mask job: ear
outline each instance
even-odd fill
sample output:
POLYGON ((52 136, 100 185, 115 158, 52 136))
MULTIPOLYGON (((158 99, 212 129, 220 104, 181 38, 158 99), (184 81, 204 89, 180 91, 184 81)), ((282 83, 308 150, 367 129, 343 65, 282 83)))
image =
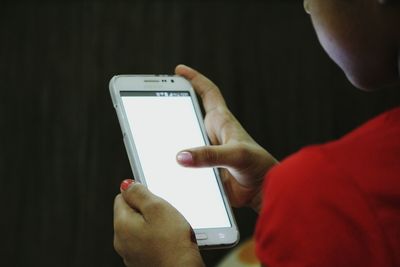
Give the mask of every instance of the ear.
POLYGON ((304 0, 303 2, 303 6, 306 13, 309 14, 310 14, 309 4, 309 0, 304 0))

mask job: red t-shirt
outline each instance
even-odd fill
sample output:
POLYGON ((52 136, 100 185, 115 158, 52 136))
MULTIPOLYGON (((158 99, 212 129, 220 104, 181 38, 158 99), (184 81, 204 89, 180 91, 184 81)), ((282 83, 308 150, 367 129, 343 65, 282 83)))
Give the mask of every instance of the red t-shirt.
POLYGON ((308 147, 291 156, 270 171, 266 176, 264 187, 264 198, 256 230, 256 253, 263 264, 270 267, 309 266, 328 266, 332 267, 357 266, 400 266, 400 108, 396 108, 373 119, 339 140, 328 144, 308 147))

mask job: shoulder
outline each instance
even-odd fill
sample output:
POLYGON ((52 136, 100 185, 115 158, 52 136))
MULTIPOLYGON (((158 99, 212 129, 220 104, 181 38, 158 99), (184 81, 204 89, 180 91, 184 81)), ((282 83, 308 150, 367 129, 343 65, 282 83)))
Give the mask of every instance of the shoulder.
MULTIPOLYGON (((400 172, 400 109, 396 108, 373 119, 339 140, 322 145, 312 146, 303 149, 289 157, 267 174, 264 186, 263 203, 256 230, 256 251, 263 263, 269 266, 392 266, 389 246, 385 235, 384 219, 379 216, 379 208, 374 204, 376 196, 384 196, 386 200, 389 192, 396 197, 400 188, 398 176, 400 172)), ((396 198, 394 202, 390 197, 390 203, 398 203, 396 198)), ((397 212, 399 206, 392 208, 397 212)))
POLYGON ((381 237, 380 227, 376 222, 365 195, 356 182, 344 173, 326 154, 323 146, 313 146, 304 149, 288 158, 267 175, 264 193, 264 200, 257 227, 256 235, 258 255, 264 263, 270 266, 324 266, 359 266, 366 262, 374 262, 378 254, 379 263, 385 263, 385 257, 379 258, 385 253, 382 249, 384 241, 381 237), (298 263, 298 265, 291 265, 291 263, 298 263))
MULTIPOLYGON (((362 193, 356 183, 342 170, 330 158, 324 151, 324 146, 310 146, 299 151, 286 159, 266 176, 266 182, 264 186, 265 207, 284 206, 289 210, 298 211, 306 208, 308 211, 320 209, 321 201, 326 205, 331 201, 337 202, 337 198, 345 195, 347 200, 357 192, 358 197, 362 197, 362 193), (352 191, 353 194, 349 195, 347 191, 352 191)), ((308 216, 313 214, 307 213, 308 216)))
POLYGON ((306 148, 305 148, 285 159, 281 164, 276 167, 266 176, 267 182, 266 191, 271 186, 277 189, 285 191, 288 190, 298 190, 302 191, 306 190, 309 191, 312 184, 318 183, 327 175, 334 176, 338 171, 332 165, 326 157, 323 152, 322 146, 311 146, 306 148))

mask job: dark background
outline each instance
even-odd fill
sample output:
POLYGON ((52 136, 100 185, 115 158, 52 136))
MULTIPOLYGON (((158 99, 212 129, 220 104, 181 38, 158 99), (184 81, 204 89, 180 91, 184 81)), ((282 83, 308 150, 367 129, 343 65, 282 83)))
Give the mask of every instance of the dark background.
MULTIPOLYGON (((154 1, 145 0, 104 2, 86 1, 25 3, 21 2, 0 2, 0 156, 1 230, 0 266, 122 266, 122 262, 113 249, 112 209, 114 196, 118 193, 120 181, 131 174, 118 123, 108 92, 108 81, 114 74, 153 73, 172 73, 176 64, 185 63, 200 70, 219 85, 231 109, 256 140, 280 159, 308 144, 324 142, 340 136, 369 118, 400 103, 398 90, 375 93, 364 93, 353 88, 341 72, 324 53, 315 36, 309 18, 303 11, 301 1, 154 1)), ((256 216, 251 210, 235 210, 243 240, 252 234, 256 216)), ((213 266, 227 251, 204 251, 204 257, 209 266, 213 266)))

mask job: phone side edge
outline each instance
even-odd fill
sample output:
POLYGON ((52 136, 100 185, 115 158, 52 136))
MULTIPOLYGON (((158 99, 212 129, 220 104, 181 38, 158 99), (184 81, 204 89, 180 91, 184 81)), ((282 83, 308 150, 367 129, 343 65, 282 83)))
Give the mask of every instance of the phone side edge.
MULTIPOLYGON (((225 229, 232 238, 226 243, 222 243, 218 245, 207 245, 207 242, 204 243, 204 246, 201 241, 199 245, 204 249, 227 248, 232 247, 239 243, 240 239, 240 234, 239 230, 229 199, 227 195, 221 179, 220 174, 217 168, 213 168, 214 173, 216 177, 218 185, 220 189, 221 196, 223 199, 226 210, 231 223, 231 227, 227 228, 223 228, 220 230, 225 229)), ((182 78, 188 83, 192 96, 193 103, 202 133, 206 146, 210 146, 211 144, 209 139, 207 133, 204 122, 204 115, 200 107, 200 103, 197 96, 195 91, 190 82, 183 77, 182 78)))
POLYGON ((116 85, 116 81, 120 78, 126 77, 130 77, 132 75, 114 75, 110 80, 109 85, 109 89, 115 111, 116 112, 121 131, 122 133, 124 146, 126 151, 131 169, 133 175, 135 180, 141 183, 146 184, 144 180, 141 176, 140 167, 135 155, 135 148, 129 139, 128 135, 131 133, 126 129, 129 129, 127 119, 124 113, 122 100, 119 93, 120 91, 116 85))

